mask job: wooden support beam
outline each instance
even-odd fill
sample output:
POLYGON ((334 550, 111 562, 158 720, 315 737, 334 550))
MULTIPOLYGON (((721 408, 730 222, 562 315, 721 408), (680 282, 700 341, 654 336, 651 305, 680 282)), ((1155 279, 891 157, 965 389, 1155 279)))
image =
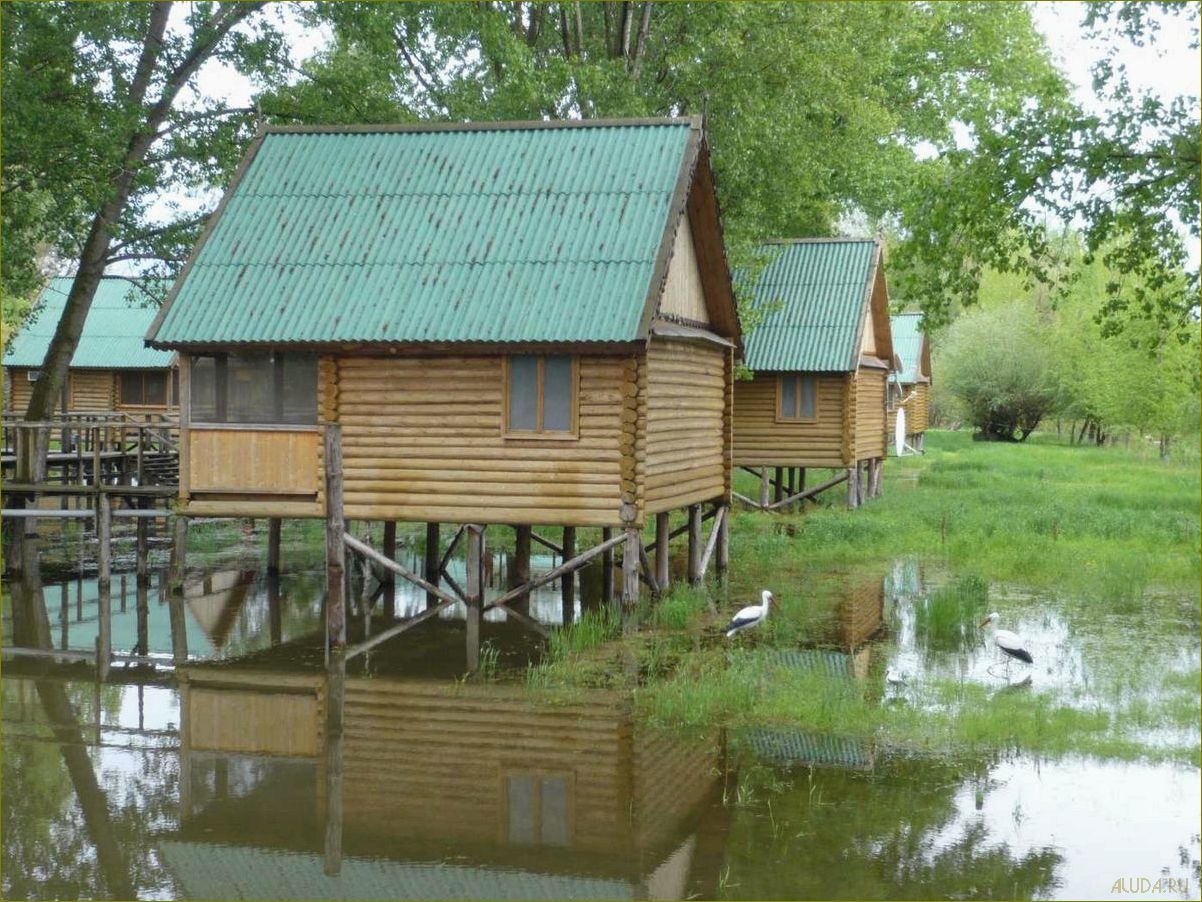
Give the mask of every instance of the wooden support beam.
POLYGON ((637 626, 635 616, 639 593, 639 583, 638 574, 640 555, 642 548, 638 528, 626 527, 619 538, 623 541, 623 559, 622 616, 623 632, 629 632, 637 626))
MULTIPOLYGON (((436 522, 427 522, 425 532, 424 563, 424 577, 432 584, 437 587, 439 582, 442 564, 439 553, 440 549, 440 524, 436 522)), ((436 606, 439 600, 437 595, 427 592, 426 603, 427 608, 436 606)), ((395 612, 395 587, 385 596, 394 599, 393 606, 395 612)), ((392 521, 394 545, 395 546, 395 528, 396 524, 392 521)), ((388 555, 391 559, 395 559, 395 547, 392 554, 388 555)))
MULTIPOLYGON (((532 527, 528 525, 520 525, 515 527, 515 550, 508 588, 523 587, 530 579, 530 564, 532 527)), ((530 596, 528 591, 515 597, 509 605, 510 610, 516 608, 523 612, 528 612, 530 596)))
POLYGON ((101 585, 107 586, 111 581, 112 537, 112 514, 111 500, 108 496, 102 494, 97 497, 97 526, 96 530, 98 547, 97 553, 99 570, 99 581, 101 585))
POLYGON ((343 807, 343 749, 346 659, 345 649, 336 646, 331 653, 324 700, 325 716, 324 732, 325 740, 325 804, 326 808, 323 869, 327 877, 340 875, 342 860, 343 807))
POLYGON ((773 490, 773 501, 779 503, 782 499, 784 495, 783 468, 779 466, 775 468, 775 474, 773 490))
POLYGON ((187 663, 188 655, 188 649, 186 625, 186 613, 182 596, 182 592, 170 591, 168 595, 168 601, 173 663, 178 667, 187 663))
POLYGON ((639 549, 640 573, 642 578, 647 584, 654 596, 660 596, 662 592, 660 585, 654 573, 645 548, 640 542, 639 549))
MULTIPOLYGON (((535 532, 532 532, 531 538, 535 542, 545 547, 553 552, 562 556, 567 556, 563 547, 556 544, 535 532)), ((564 527, 565 530, 570 529, 574 530, 574 527, 564 527)))
POLYGON ((468 526, 462 524, 457 530, 447 548, 439 560, 438 569, 438 573, 445 577, 447 566, 468 526))
POLYGON ((349 534, 344 534, 343 541, 346 547, 379 564, 386 569, 413 583, 423 589, 429 594, 433 594, 441 601, 451 604, 457 603, 459 599, 449 594, 394 560, 387 558, 368 544, 349 534))
POLYGON ((855 509, 859 503, 858 489, 859 473, 858 464, 851 467, 847 468, 845 475, 848 484, 847 497, 847 505, 848 509, 855 509))
MULTIPOLYGON (((395 621, 396 611, 396 581, 392 571, 385 569, 382 581, 382 613, 387 622, 395 621)), ((383 523, 382 554, 390 560, 396 560, 397 540, 397 525, 395 521, 388 520, 383 523)))
POLYGON ((756 509, 762 509, 759 502, 737 492, 732 490, 731 494, 734 499, 739 501, 749 507, 756 509))
POLYGON ((716 571, 721 578, 729 569, 729 544, 731 509, 725 506, 723 516, 717 527, 719 534, 717 552, 716 571))
MULTIPOLYGON (((484 606, 484 612, 499 607, 506 606, 513 598, 553 581, 567 573, 574 572, 598 556, 610 553, 615 546, 628 540, 625 535, 613 537, 565 562, 559 566, 517 588, 511 590, 484 606)), ((636 563, 638 556, 636 552, 635 557, 636 563)))
POLYGON ((269 518, 267 557, 267 575, 279 575, 280 569, 282 519, 277 517, 269 518))
POLYGON ((172 550, 169 563, 169 589, 171 593, 182 593, 184 582, 187 543, 188 523, 188 517, 178 514, 173 521, 173 539, 172 550))
POLYGON ((326 522, 326 637, 328 646, 335 651, 344 648, 346 643, 346 561, 345 556, 346 540, 352 538, 346 533, 343 508, 342 456, 341 429, 340 424, 329 424, 325 427, 324 454, 326 522))
MULTIPOLYGON (((674 539, 686 534, 690 528, 688 522, 683 525, 671 530, 668 534, 668 538, 669 542, 674 539)), ((714 517, 719 505, 715 505, 701 515, 703 522, 714 517)), ((657 539, 654 539, 650 542, 645 544, 644 548, 649 552, 656 548, 657 539)))
POLYGON ((843 482, 849 479, 850 470, 840 473, 831 479, 821 484, 810 489, 801 491, 794 495, 784 499, 778 504, 771 505, 769 509, 775 509, 779 506, 795 503, 815 496, 823 491, 843 482))
POLYGON ((656 515, 656 532, 655 539, 656 567, 655 578, 659 592, 664 593, 668 591, 670 583, 670 562, 669 558, 670 534, 670 512, 661 512, 656 515))
POLYGON ((759 506, 763 509, 767 509, 770 503, 769 468, 765 466, 761 468, 760 475, 761 480, 760 489, 760 501, 759 506))
MULTIPOLYGON (((561 591, 562 621, 565 626, 575 621, 575 570, 561 575, 561 591)), ((565 560, 576 556, 576 527, 564 527, 562 534, 562 548, 560 552, 565 560)))
POLYGON ((440 600, 433 608, 427 608, 414 616, 388 627, 375 635, 358 643, 347 647, 346 652, 346 660, 350 660, 434 617, 442 610, 452 604, 457 603, 459 599, 448 598, 440 600))
POLYGON ((466 668, 469 673, 475 673, 479 670, 480 633, 482 614, 484 579, 483 568, 485 548, 485 527, 481 525, 468 525, 466 532, 467 537, 466 620, 466 668))
POLYGON ((688 580, 690 584, 696 584, 700 582, 703 574, 701 565, 702 555, 702 528, 701 507, 698 503, 688 506, 688 580))
POLYGON ((602 557, 602 577, 601 600, 603 605, 614 605, 614 556, 611 542, 614 537, 614 530, 610 527, 602 527, 602 546, 607 548, 602 557))
POLYGON ((720 538, 722 525, 725 521, 728 509, 724 506, 718 509, 717 515, 703 554, 700 561, 698 579, 703 579, 708 569, 709 563, 720 538))
POLYGON ((149 542, 149 520, 145 518, 138 518, 135 524, 136 566, 136 578, 138 585, 143 586, 148 582, 149 576, 148 564, 149 542))

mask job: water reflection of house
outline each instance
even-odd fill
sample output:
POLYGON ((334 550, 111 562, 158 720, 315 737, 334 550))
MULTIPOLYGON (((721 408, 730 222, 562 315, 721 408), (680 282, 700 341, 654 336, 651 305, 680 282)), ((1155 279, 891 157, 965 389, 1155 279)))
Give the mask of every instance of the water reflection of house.
POLYGON ((260 898, 282 894, 269 878, 285 863, 297 896, 436 897, 622 897, 681 898, 700 887, 704 895, 716 892, 711 857, 696 855, 702 818, 720 784, 720 753, 715 743, 690 743, 632 724, 627 702, 600 691, 553 704, 534 704, 524 688, 356 678, 347 680, 342 758, 343 866, 339 878, 324 877, 321 858, 327 765, 322 727, 326 688, 323 677, 188 668, 181 688, 183 817, 180 833, 165 839, 164 856, 192 898, 260 898), (235 860, 255 862, 267 883, 229 869, 235 860))
MULTIPOLYGON (((186 605, 215 650, 222 650, 228 641, 233 627, 255 584, 257 570, 223 570, 205 574, 203 578, 187 582, 183 592, 186 605)), ((274 600, 278 607, 279 601, 277 596, 274 600)))

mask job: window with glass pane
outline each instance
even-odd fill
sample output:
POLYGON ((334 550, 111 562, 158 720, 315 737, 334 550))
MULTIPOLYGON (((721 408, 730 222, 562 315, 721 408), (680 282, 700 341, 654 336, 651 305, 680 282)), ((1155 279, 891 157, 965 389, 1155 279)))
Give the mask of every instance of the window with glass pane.
POLYGON ((507 835, 509 843, 554 846, 568 846, 572 837, 569 810, 569 783, 566 775, 541 775, 517 774, 506 776, 507 820, 507 835))
POLYGON ((784 420, 812 420, 816 418, 816 378, 809 376, 789 374, 778 376, 778 418, 784 420))
POLYGON ((314 356, 284 353, 202 356, 193 358, 191 368, 191 418, 193 422, 268 425, 315 425, 317 421, 317 360, 314 356))
POLYGON ((165 373, 140 371, 124 371, 119 374, 119 396, 123 405, 134 406, 144 405, 155 406, 165 406, 167 402, 167 377, 165 373))
POLYGON ((508 358, 507 413, 506 431, 511 432, 556 433, 570 433, 574 430, 575 366, 572 357, 561 355, 515 355, 508 358))

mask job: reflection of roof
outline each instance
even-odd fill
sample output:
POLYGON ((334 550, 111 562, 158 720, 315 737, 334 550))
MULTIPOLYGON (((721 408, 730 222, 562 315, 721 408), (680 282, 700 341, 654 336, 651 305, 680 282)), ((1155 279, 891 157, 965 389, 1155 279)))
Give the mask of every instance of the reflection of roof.
POLYGON ((823 765, 857 768, 871 766, 871 756, 859 740, 832 735, 811 733, 792 728, 756 728, 746 730, 740 737, 741 742, 766 761, 788 765, 796 764, 823 765))
POLYGON ((238 614, 243 606, 254 583, 255 571, 241 571, 229 570, 208 574, 203 581, 186 585, 185 590, 186 603, 193 616, 208 637, 214 649, 220 650, 225 646, 238 614))
POLYGON ((856 341, 872 287, 880 245, 875 239, 843 239, 803 240, 780 244, 766 244, 762 249, 776 255, 761 274, 755 288, 756 297, 764 302, 779 301, 780 306, 767 314, 763 322, 745 337, 746 365, 754 370, 831 372, 854 370, 860 356, 856 341))
POLYGON ((322 859, 316 855, 201 843, 164 841, 159 844, 163 859, 181 885, 182 897, 194 899, 303 899, 326 900, 359 899, 632 899, 632 885, 623 881, 537 873, 515 870, 371 859, 343 858, 339 877, 325 876, 322 859))
POLYGON ((922 346, 925 339, 924 333, 920 331, 923 315, 919 313, 894 314, 891 318, 891 327, 894 350, 902 362, 902 370, 897 379, 902 383, 913 383, 918 381, 921 362, 922 346))
POLYGON ((644 313, 659 249, 669 225, 673 196, 696 141, 692 119, 583 124, 518 123, 272 131, 253 147, 242 175, 234 184, 151 337, 156 343, 455 342, 625 342, 645 338, 644 313))
MULTIPOLYGON (((98 286, 77 348, 70 365, 75 368, 111 369, 160 368, 170 367, 174 352, 146 348, 142 337, 157 313, 157 307, 139 287, 125 279, 103 278, 98 286)), ((62 314, 74 278, 55 278, 50 281, 30 315, 14 337, 3 359, 4 366, 40 367, 62 314)), ((148 289, 156 291, 166 286, 154 280, 148 280, 148 289)))

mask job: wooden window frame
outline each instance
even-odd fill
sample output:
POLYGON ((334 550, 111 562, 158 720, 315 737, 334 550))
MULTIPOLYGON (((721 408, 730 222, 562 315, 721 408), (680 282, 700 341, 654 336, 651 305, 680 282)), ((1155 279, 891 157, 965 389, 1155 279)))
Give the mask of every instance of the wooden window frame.
POLYGON ((502 357, 502 396, 501 433, 503 438, 546 441, 575 441, 579 439, 579 405, 580 361, 578 355, 564 354, 522 354, 518 353, 502 357), (536 382, 538 395, 536 401, 537 420, 541 423, 543 416, 543 388, 546 357, 568 357, 571 365, 570 408, 570 428, 566 430, 519 430, 509 428, 510 412, 510 359, 516 356, 527 356, 537 358, 536 382))
POLYGON ((183 381, 181 377, 181 396, 178 400, 180 409, 187 407, 189 427, 193 429, 239 430, 246 431, 283 431, 304 432, 317 431, 322 425, 321 393, 322 387, 321 356, 278 349, 263 352, 273 357, 271 378, 273 416, 282 418, 283 404, 283 357, 290 354, 298 356, 312 356, 316 362, 314 389, 315 423, 243 422, 231 421, 229 417, 229 364, 230 352, 202 353, 194 354, 189 357, 189 369, 187 397, 183 397, 183 381), (195 421, 192 412, 192 368, 200 357, 212 358, 214 362, 214 389, 215 415, 213 420, 195 421))
POLYGON ((154 369, 136 369, 132 370, 119 370, 114 372, 115 384, 115 393, 118 407, 154 410, 164 409, 171 406, 171 380, 170 373, 154 369), (144 380, 147 374, 162 374, 165 380, 164 389, 165 401, 161 404, 139 403, 127 402, 124 397, 124 380, 127 375, 134 373, 141 375, 143 382, 143 396, 145 395, 144 380))
POLYGON ((818 422, 820 418, 819 381, 818 376, 802 373, 777 373, 775 379, 774 406, 774 422, 785 424, 810 424, 818 422), (782 388, 782 380, 787 378, 798 380, 798 400, 801 396, 800 388, 803 380, 811 380, 813 384, 813 416, 807 417, 798 416, 794 417, 783 416, 781 412, 782 388))

